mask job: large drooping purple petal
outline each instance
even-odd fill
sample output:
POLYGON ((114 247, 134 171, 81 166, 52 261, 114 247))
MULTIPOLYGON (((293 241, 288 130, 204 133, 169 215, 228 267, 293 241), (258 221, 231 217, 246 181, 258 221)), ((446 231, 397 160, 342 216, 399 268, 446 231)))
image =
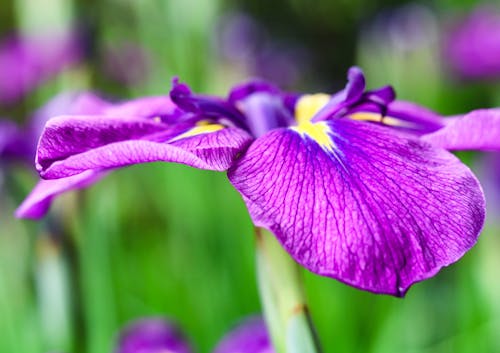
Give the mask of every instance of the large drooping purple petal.
POLYGON ((51 119, 46 125, 39 142, 37 156, 37 168, 40 172, 54 161, 63 159, 72 155, 88 151, 92 149, 116 142, 134 139, 140 139, 148 135, 161 132, 167 129, 167 125, 153 120, 131 117, 110 117, 103 115, 84 115, 80 116, 61 116, 51 119))
MULTIPOLYGON (((168 97, 148 97, 130 101, 122 104, 113 105, 94 94, 90 92, 67 92, 58 95, 35 113, 19 145, 26 146, 28 156, 31 164, 35 155, 34 151, 36 143, 45 125, 50 118, 65 114, 77 114, 75 132, 70 129, 66 130, 68 135, 72 135, 80 146, 70 145, 54 140, 52 145, 46 145, 42 152, 54 151, 53 158, 61 158, 75 152, 71 147, 87 148, 99 140, 99 136, 93 136, 85 135, 86 127, 95 119, 102 120, 110 130, 114 125, 128 125, 134 128, 142 125, 140 132, 144 133, 144 125, 159 125, 153 120, 142 119, 135 125, 125 118, 117 122, 113 116, 155 117, 161 119, 163 115, 170 114, 174 109, 173 105, 168 97), (83 120, 78 120, 78 114, 98 114, 83 120), (104 118, 102 114, 108 114, 104 118)), ((15 215, 20 218, 39 219, 46 214, 54 198, 61 194, 72 190, 86 187, 104 176, 103 172, 92 170, 87 170, 82 173, 55 180, 41 180, 17 209, 15 215)), ((113 135, 108 132, 102 131, 107 136, 113 135)))
POLYGON ((500 150, 500 107, 493 109, 483 109, 473 111, 463 116, 451 118, 444 127, 432 133, 423 136, 422 139, 434 145, 450 150, 500 150))
POLYGON ((229 171, 230 181, 243 196, 255 225, 270 229, 294 259, 312 272, 334 278, 356 287, 374 292, 402 296, 412 284, 432 276, 441 268, 456 261, 475 244, 484 220, 484 198, 478 182, 470 170, 450 153, 390 128, 346 119, 334 119, 321 128, 328 133, 330 144, 318 143, 307 134, 289 129, 275 130, 256 140, 242 157, 229 171))
POLYGON ((261 317, 251 317, 244 321, 226 335, 218 344, 213 353, 274 353, 274 350, 264 322, 261 317))
POLYGON ((192 351, 182 332, 172 323, 162 318, 144 318, 132 322, 125 327, 120 333, 113 353, 191 353, 192 351))
MULTIPOLYGON (((27 158, 32 166, 35 156, 36 144, 45 124, 50 118, 64 113, 71 114, 97 114, 112 105, 91 92, 66 92, 56 96, 44 106, 35 112, 30 122, 24 132, 23 137, 19 144, 27 149, 27 158)), ((66 178, 51 181, 43 180, 39 181, 35 187, 18 208, 14 214, 19 218, 40 219, 46 214, 54 198, 63 193, 74 189, 83 188, 95 182, 103 176, 103 173, 90 171, 66 178)))
POLYGON ((193 135, 189 133, 197 127, 180 125, 168 125, 152 119, 124 118, 116 118, 105 116, 62 116, 50 120, 40 140, 37 158, 37 167, 42 177, 50 179, 65 177, 81 173, 87 170, 100 170, 140 163, 160 161, 183 163, 197 168, 222 171, 227 170, 238 154, 253 140, 245 131, 235 128, 224 128, 211 132, 203 132, 193 135))
POLYGON ((34 188, 17 209, 15 213, 16 217, 21 218, 34 219, 34 220, 42 218, 47 212, 54 198, 63 193, 76 189, 83 188, 97 181, 105 175, 105 173, 90 170, 70 177, 53 180, 40 180, 34 188))

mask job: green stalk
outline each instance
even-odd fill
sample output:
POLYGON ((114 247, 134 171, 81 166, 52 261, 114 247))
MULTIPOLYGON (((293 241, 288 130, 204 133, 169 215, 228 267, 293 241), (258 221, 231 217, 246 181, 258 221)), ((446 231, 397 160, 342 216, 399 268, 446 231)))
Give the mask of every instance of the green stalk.
POLYGON ((276 353, 320 353, 321 351, 315 330, 308 311, 301 277, 300 268, 284 250, 278 242, 273 234, 261 228, 256 228, 257 244, 256 248, 257 264, 257 277, 264 315, 276 353))
POLYGON ((70 348, 71 335, 72 331, 72 320, 70 309, 70 299, 69 276, 67 264, 63 252, 60 240, 53 234, 44 232, 39 234, 36 240, 36 261, 34 270, 35 274, 35 278, 37 301, 42 332, 46 347, 51 350, 66 350, 70 348))

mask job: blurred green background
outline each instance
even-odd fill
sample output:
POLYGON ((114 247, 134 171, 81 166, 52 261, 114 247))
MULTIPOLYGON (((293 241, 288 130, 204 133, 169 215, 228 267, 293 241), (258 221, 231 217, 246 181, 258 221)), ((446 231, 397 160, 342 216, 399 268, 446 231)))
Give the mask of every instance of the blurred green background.
MULTIPOLYGON (((260 311, 254 272, 254 241, 252 224, 241 199, 222 173, 206 172, 179 165, 156 163, 117 170, 87 190, 58 198, 49 217, 38 223, 13 219, 13 211, 37 180, 34 171, 17 164, 2 173, 0 199, 0 352, 33 353, 44 352, 111 353, 118 329, 131 319, 151 315, 164 315, 179 323, 198 352, 210 352, 222 335, 243 317, 260 311)), ((480 4, 471 0, 415 2, 396 0, 317 0, 236 1, 208 0, 18 0, 4 0, 0 9, 0 41, 15 32, 76 31, 82 38, 83 58, 34 87, 16 102, 0 106, 0 116, 22 123, 50 98, 61 91, 89 89, 116 100, 168 93, 172 76, 178 76, 196 91, 224 95, 233 84, 256 75, 275 81, 288 90, 334 92, 344 87, 347 69, 355 64, 364 68, 370 88, 391 83, 401 98, 421 103, 443 114, 456 114, 480 107, 500 105, 499 84, 493 80, 464 81, 454 77, 442 55, 443 34, 451 23, 480 4)), ((500 352, 500 281, 498 277, 500 242, 495 214, 490 212, 489 222, 477 246, 458 263, 441 271, 436 277, 414 286, 404 300, 365 293, 326 278, 304 273, 311 312, 326 352, 440 352, 500 352)), ((482 156, 467 154, 462 157, 474 167, 482 156)))

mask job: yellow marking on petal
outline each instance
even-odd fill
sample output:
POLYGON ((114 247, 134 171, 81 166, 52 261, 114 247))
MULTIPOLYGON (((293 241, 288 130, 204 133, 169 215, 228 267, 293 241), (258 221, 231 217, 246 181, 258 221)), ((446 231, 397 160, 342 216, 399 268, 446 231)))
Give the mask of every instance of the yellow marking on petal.
POLYGON ((295 119, 299 125, 303 123, 310 122, 313 116, 318 112, 328 103, 331 98, 331 96, 327 94, 319 93, 320 94, 303 95, 297 102, 295 108, 295 119))
POLYGON ((325 150, 329 151, 333 151, 335 147, 334 143, 329 135, 330 129, 328 125, 324 122, 312 123, 308 121, 300 124, 296 126, 291 127, 292 130, 296 131, 302 135, 307 135, 321 146, 325 150))
POLYGON ((386 125, 398 127, 410 127, 413 125, 410 123, 393 117, 387 116, 382 116, 381 114, 370 112, 360 112, 349 115, 349 117, 354 120, 378 122, 386 125))
POLYGON ((213 124, 208 121, 204 120, 200 120, 202 121, 197 122, 195 127, 194 127, 170 140, 170 142, 172 142, 181 139, 198 135, 202 134, 215 132, 221 130, 225 128, 226 127, 220 124, 213 124))
POLYGON ((161 123, 162 122, 161 117, 157 116, 153 118, 153 121, 157 123, 161 123))

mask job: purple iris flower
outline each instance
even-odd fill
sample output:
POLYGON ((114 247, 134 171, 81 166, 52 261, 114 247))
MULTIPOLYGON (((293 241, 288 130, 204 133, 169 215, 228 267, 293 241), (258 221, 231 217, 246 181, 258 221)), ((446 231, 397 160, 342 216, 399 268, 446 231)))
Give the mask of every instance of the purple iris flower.
POLYGON ((456 24, 449 32, 446 37, 445 56, 448 62, 457 74, 465 78, 474 79, 500 78, 500 8, 497 6, 484 6, 477 9, 462 21, 456 24))
POLYGON ((48 179, 76 177, 82 173, 100 173, 110 169, 138 163, 161 161, 182 163, 201 169, 228 171, 229 180, 242 196, 255 225, 272 231, 287 252, 299 263, 314 273, 334 278, 355 287, 373 292, 402 296, 412 284, 435 275, 441 268, 456 261, 475 244, 484 221, 484 196, 476 178, 468 168, 449 152, 422 140, 421 136, 440 130, 444 125, 441 118, 432 112, 408 102, 395 101, 394 91, 388 86, 366 92, 364 76, 359 68, 350 68, 347 87, 336 94, 290 95, 265 82, 252 82, 235 87, 226 98, 193 94, 185 84, 175 82, 171 93, 174 109, 167 114, 144 118, 118 110, 116 115, 67 115, 50 119, 42 135, 38 148, 36 166, 42 177, 48 179))
POLYGON ((251 317, 248 318, 227 334, 218 344, 213 353, 275 353, 264 321, 259 317, 251 317))
POLYGON ((78 37, 73 34, 67 35, 56 35, 33 37, 23 37, 21 36, 9 38, 0 43, 0 104, 11 104, 21 99, 24 95, 63 70, 77 63, 82 59, 83 53, 80 42, 78 37))
MULTIPOLYGON (((121 353, 191 353, 192 349, 185 338, 183 334, 175 324, 165 319, 157 317, 137 319, 129 324, 120 332, 114 352, 121 353)), ((257 316, 247 318, 222 338, 213 352, 216 353, 273 353, 272 344, 268 334, 266 326, 262 318, 257 316)))
POLYGON ((191 353, 192 351, 189 345, 180 331, 174 324, 166 320, 159 318, 145 318, 133 322, 126 326, 124 330, 120 333, 116 347, 114 353, 191 353))
MULTIPOLYGON (((26 138, 23 144, 31 148, 30 160, 34 159, 36 142, 41 133, 41 127, 47 122, 49 118, 63 114, 73 114, 77 115, 86 114, 102 115, 111 120, 116 116, 124 117, 128 115, 142 119, 164 115, 169 115, 175 108, 169 97, 147 97, 119 104, 112 104, 91 93, 84 93, 67 93, 59 95, 47 104, 35 114, 25 134, 26 138)), ((16 216, 20 218, 39 219, 47 213, 54 198, 65 192, 86 187, 102 178, 107 173, 102 170, 89 170, 79 174, 52 180, 40 180, 16 211, 16 216)))

